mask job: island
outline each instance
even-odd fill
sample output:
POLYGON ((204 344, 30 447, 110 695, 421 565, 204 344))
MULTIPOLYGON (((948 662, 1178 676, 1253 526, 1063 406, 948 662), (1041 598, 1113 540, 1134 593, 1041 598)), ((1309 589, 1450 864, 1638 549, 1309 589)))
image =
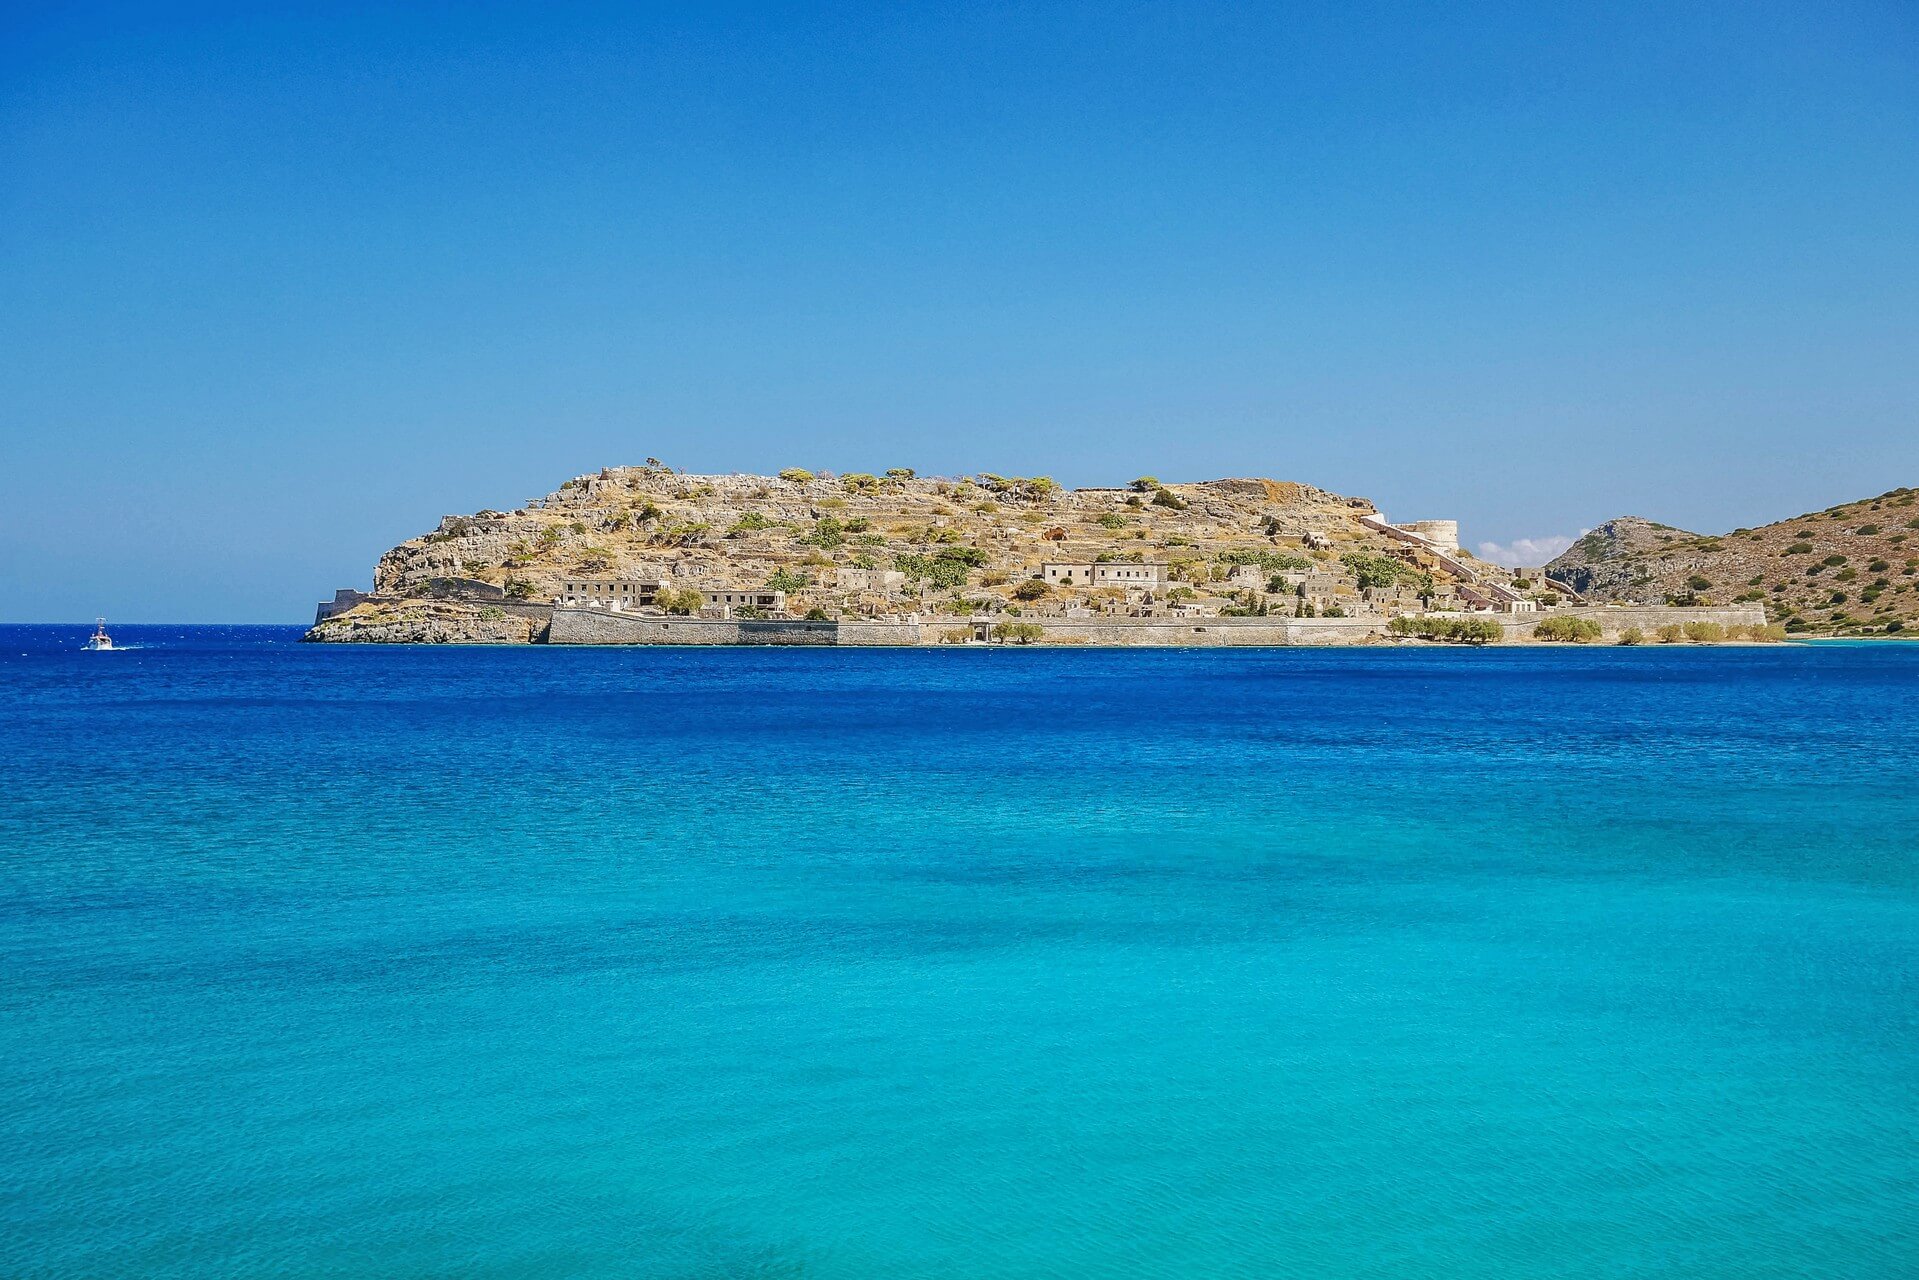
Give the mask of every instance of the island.
POLYGON ((1229 646, 1770 640, 1781 636, 1759 601, 1590 599, 1578 576, 1547 565, 1513 568, 1486 563, 1461 548, 1454 519, 1389 520, 1372 502, 1296 482, 1239 478, 1175 484, 1144 475, 1123 486, 1068 489, 1043 476, 922 477, 907 467, 861 474, 790 468, 773 475, 690 475, 654 461, 576 477, 512 510, 445 516, 434 530, 391 549, 377 563, 371 591, 343 590, 319 607, 310 642, 628 644, 1229 646))

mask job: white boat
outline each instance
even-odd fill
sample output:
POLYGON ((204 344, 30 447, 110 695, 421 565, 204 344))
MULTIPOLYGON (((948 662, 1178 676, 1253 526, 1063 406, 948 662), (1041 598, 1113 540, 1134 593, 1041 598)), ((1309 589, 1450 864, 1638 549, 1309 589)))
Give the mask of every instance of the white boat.
POLYGON ((96 623, 96 629, 86 642, 85 648, 89 651, 109 651, 115 648, 113 641, 106 631, 104 624, 104 618, 97 618, 96 623))

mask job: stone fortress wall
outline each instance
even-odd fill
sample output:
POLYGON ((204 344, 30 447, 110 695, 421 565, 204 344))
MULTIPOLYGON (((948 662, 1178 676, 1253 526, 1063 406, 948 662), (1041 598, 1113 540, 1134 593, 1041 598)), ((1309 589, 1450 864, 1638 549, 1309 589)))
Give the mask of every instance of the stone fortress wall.
MULTIPOLYGON (((814 622, 769 620, 722 620, 632 614, 560 607, 553 610, 547 643, 583 644, 915 646, 944 644, 948 632, 977 630, 963 618, 923 621, 814 622)), ((1032 618, 1045 629, 1040 644, 1133 647, 1235 647, 1327 646, 1360 643, 1386 634, 1384 617, 1304 618, 1077 619, 1032 618)), ((1648 606, 1628 608, 1576 608, 1517 615, 1489 615, 1501 625, 1507 643, 1535 643, 1533 629, 1543 618, 1562 613, 1598 621, 1607 640, 1635 626, 1650 636, 1663 626, 1706 621, 1729 627, 1765 625, 1764 611, 1758 607, 1688 608, 1648 606)))
POLYGON ((1726 627, 1766 626, 1767 620, 1764 609, 1760 605, 1679 607, 1646 605, 1642 606, 1593 606, 1547 609, 1532 614, 1510 615, 1474 615, 1491 617, 1506 631, 1506 642, 1534 642, 1533 629, 1544 618, 1561 615, 1593 620, 1600 624, 1604 638, 1615 641, 1626 629, 1637 628, 1649 638, 1663 626, 1697 623, 1713 623, 1726 627))

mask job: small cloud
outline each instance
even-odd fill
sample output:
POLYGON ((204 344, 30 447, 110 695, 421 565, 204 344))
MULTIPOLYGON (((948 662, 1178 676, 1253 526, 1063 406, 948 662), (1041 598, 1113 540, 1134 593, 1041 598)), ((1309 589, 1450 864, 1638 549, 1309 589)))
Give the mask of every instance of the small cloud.
MULTIPOLYGON (((1542 566, 1575 544, 1576 537, 1565 535, 1549 535, 1535 538, 1520 538, 1506 544, 1487 541, 1478 544, 1479 558, 1507 567, 1542 566)), ((1581 530, 1579 537, 1590 531, 1581 530)))

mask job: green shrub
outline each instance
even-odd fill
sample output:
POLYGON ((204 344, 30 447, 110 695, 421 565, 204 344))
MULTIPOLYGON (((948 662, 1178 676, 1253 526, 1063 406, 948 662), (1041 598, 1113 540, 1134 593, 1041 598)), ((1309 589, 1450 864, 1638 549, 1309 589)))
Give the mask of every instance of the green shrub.
POLYGON ((705 601, 703 593, 695 588, 676 589, 671 587, 661 588, 655 598, 655 604, 667 613, 684 616, 697 613, 704 607, 705 601))
POLYGON ((1726 639, 1726 629, 1720 624, 1708 621, 1696 621, 1684 624, 1684 633, 1687 639, 1697 643, 1717 643, 1726 639))
POLYGON ((1136 493, 1144 493, 1161 489, 1161 483, 1156 477, 1148 476, 1142 476, 1132 481, 1129 487, 1136 493))
POLYGON ((974 631, 970 628, 946 628, 940 632, 940 642, 944 644, 963 644, 971 642, 974 638, 974 631))
POLYGON ((1042 500, 1059 491, 1060 487, 1051 477, 1043 476, 1022 478, 1003 476, 991 473, 983 473, 976 477, 977 483, 994 493, 1005 497, 1032 500, 1042 500))
POLYGON ((847 492, 866 493, 877 491, 880 486, 879 478, 869 473, 848 473, 841 477, 841 485, 847 492))
POLYGON ((1187 502, 1171 490, 1163 487, 1156 490, 1151 501, 1153 505, 1167 508, 1173 510, 1186 510, 1187 502))
POLYGON ((1791 555, 1808 554, 1814 549, 1811 543, 1802 541, 1793 543, 1785 549, 1784 554, 1791 555))
POLYGON ((807 621, 830 621, 831 617, 824 608, 816 605, 808 609, 804 616, 807 621))
POLYGON ((1657 635, 1661 643, 1677 643, 1685 639, 1684 628, 1677 624, 1667 624, 1658 628, 1657 635))
POLYGON ((1270 572, 1305 570, 1310 566, 1310 562, 1302 557, 1283 552, 1252 549, 1237 549, 1220 552, 1217 558, 1220 563, 1228 565, 1256 565, 1270 572))
MULTIPOLYGON (((1494 619, 1479 616, 1453 617, 1400 615, 1392 619, 1387 626, 1389 633, 1455 643, 1478 645, 1497 642, 1503 638, 1504 630, 1494 619)), ((1327 616, 1339 616, 1329 610, 1327 616)))
POLYGON ((1567 615, 1559 615, 1544 620, 1534 628, 1534 636, 1539 639, 1558 642, 1590 643, 1599 639, 1602 632, 1600 624, 1595 620, 1567 615))
POLYGON ((952 588, 963 584, 968 576, 966 566, 931 555, 907 554, 897 557, 895 567, 904 574, 909 582, 925 582, 938 589, 952 588))
POLYGON ((534 593, 534 587, 532 583, 524 579, 512 578, 507 581, 504 589, 507 596, 514 599, 526 599, 532 597, 534 593))
POLYGON ((1047 582, 1037 578, 1021 581, 1013 592, 1014 597, 1022 601, 1032 602, 1050 594, 1051 588, 1047 582))
POLYGON ((795 539, 797 544, 815 546, 825 550, 836 549, 844 543, 844 525, 836 518, 830 515, 820 517, 817 521, 814 530, 795 539))
POLYGON ((1474 616, 1455 620, 1450 638, 1459 642, 1477 645, 1497 642, 1503 639, 1504 630, 1498 622, 1490 618, 1474 616))
POLYGON ((700 543, 710 531, 710 526, 703 522, 676 522, 655 533, 651 539, 656 543, 669 546, 691 546, 700 543))
POLYGON ((814 473, 804 468, 793 467, 784 469, 778 473, 780 479, 791 483, 800 484, 808 483, 815 479, 814 473))
POLYGON ((1000 623, 994 630, 1001 641, 1023 645, 1032 643, 1042 638, 1044 634, 1044 628, 1039 624, 1027 622, 1000 623))
POLYGON ((742 514, 729 529, 726 536, 730 538, 746 533, 776 527, 777 522, 756 511, 749 511, 742 514))
POLYGON ((1695 592, 1705 591, 1713 585, 1710 580, 1700 575, 1694 574, 1687 579, 1688 588, 1695 592))
POLYGON ((765 585, 770 590, 789 592, 796 592, 804 589, 811 584, 810 577, 784 566, 780 566, 774 570, 767 580, 765 585))
POLYGON ((963 585, 967 580, 971 569, 985 563, 988 555, 977 548, 961 546, 948 546, 931 555, 910 554, 897 557, 895 567, 906 575, 909 581, 924 581, 939 589, 949 589, 963 585))
POLYGON ((1645 634, 1639 627, 1628 627, 1621 631, 1617 642, 1623 646, 1636 646, 1645 642, 1645 634))
POLYGON ((1392 586, 1401 581, 1402 577, 1412 575, 1417 572, 1404 563, 1388 556, 1364 552, 1350 552, 1340 556, 1340 561, 1355 577, 1360 588, 1392 586))

